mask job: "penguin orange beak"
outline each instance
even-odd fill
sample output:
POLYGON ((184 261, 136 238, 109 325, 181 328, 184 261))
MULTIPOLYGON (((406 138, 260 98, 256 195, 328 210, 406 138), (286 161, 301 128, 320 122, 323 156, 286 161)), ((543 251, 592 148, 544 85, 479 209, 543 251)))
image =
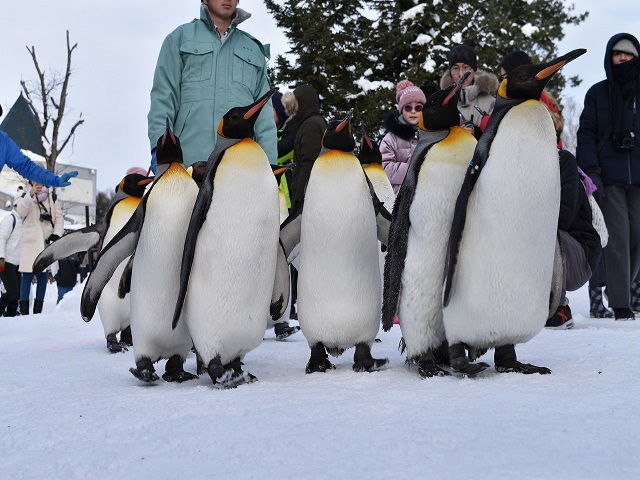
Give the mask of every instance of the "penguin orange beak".
POLYGON ((290 168, 287 167, 283 167, 275 170, 273 170, 273 174, 276 175, 278 175, 285 172, 290 168))
POLYGON ((557 58, 545 64, 541 65, 542 69, 535 75, 536 80, 542 80, 547 78, 553 75, 561 68, 568 63, 582 55, 588 51, 585 49, 576 49, 563 56, 557 58))
POLYGON ((247 120, 252 117, 257 113, 261 111, 264 106, 269 100, 278 90, 278 88, 272 88, 262 97, 244 114, 243 119, 247 120))
POLYGON ((146 185, 152 182, 156 178, 154 177, 149 177, 147 178, 142 180, 137 183, 138 186, 141 186, 146 185))
MULTIPOLYGON (((347 114, 347 115, 343 121, 336 127, 335 131, 338 133, 347 125, 349 125, 350 126, 350 121, 353 115, 354 109, 351 109, 347 114)), ((351 127, 350 127, 348 132, 351 132, 351 127)))

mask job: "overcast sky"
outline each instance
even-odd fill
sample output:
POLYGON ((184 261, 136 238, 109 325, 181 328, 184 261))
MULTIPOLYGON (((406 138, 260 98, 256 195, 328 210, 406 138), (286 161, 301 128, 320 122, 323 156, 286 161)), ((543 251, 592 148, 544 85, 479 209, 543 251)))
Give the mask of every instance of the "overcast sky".
MULTIPOLYGON (((112 189, 131 166, 147 167, 150 159, 146 117, 149 106, 149 93, 158 52, 164 37, 180 24, 199 17, 199 3, 195 0, 112 0, 104 2, 87 2, 75 0, 2 0, 0 34, 0 102, 6 113, 20 93, 20 79, 35 80, 37 75, 25 46, 34 46, 42 69, 64 70, 66 59, 65 31, 70 30, 71 43, 79 43, 72 60, 73 71, 67 104, 72 109, 67 113, 65 125, 70 128, 81 112, 86 123, 78 129, 74 145, 66 148, 62 156, 64 162, 98 169, 98 191, 112 189)), ((559 46, 560 54, 576 48, 587 48, 589 53, 565 67, 564 73, 570 75, 578 74, 585 80, 581 86, 564 93, 581 103, 589 86, 604 78, 603 57, 606 43, 613 34, 624 31, 640 36, 640 2, 585 0, 576 0, 576 12, 590 11, 590 17, 578 27, 567 27, 566 36, 559 46)), ((271 44, 272 58, 287 51, 286 40, 261 1, 242 0, 239 6, 254 15, 241 26, 263 42, 271 44)))

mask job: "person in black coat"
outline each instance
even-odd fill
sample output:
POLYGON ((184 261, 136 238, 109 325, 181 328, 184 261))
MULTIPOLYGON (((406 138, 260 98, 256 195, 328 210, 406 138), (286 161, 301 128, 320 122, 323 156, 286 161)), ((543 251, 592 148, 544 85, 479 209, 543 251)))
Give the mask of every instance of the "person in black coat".
POLYGON ((627 33, 620 33, 612 37, 607 44, 604 63, 607 79, 593 85, 586 94, 584 109, 580 117, 580 125, 577 135, 577 162, 598 188, 596 193, 609 233, 609 241, 604 250, 608 303, 613 309, 616 320, 634 320, 635 316, 630 308, 630 286, 640 270, 640 146, 637 142, 640 138, 640 110, 637 105, 640 89, 640 45, 636 37, 627 33))
POLYGON ((80 273, 80 260, 76 254, 73 254, 66 258, 58 261, 58 271, 54 277, 56 281, 58 290, 58 296, 57 303, 59 303, 65 294, 72 290, 77 283, 77 277, 80 273))

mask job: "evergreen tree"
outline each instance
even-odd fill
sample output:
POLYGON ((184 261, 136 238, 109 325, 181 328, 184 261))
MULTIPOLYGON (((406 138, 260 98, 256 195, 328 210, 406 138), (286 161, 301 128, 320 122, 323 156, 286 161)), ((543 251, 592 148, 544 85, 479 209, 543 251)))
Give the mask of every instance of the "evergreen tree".
MULTIPOLYGON (((395 108, 395 84, 405 77, 422 87, 427 96, 439 89, 440 78, 448 67, 448 53, 453 46, 463 43, 473 46, 477 52, 479 69, 497 73, 497 65, 504 55, 515 50, 523 50, 529 53, 535 62, 547 61, 565 52, 557 52, 556 43, 564 37, 563 26, 572 24, 578 25, 589 13, 574 14, 574 5, 566 6, 562 0, 430 0, 369 0, 321 1, 266 0, 267 8, 273 13, 277 23, 284 31, 292 48, 289 53, 293 61, 280 55, 276 61, 276 80, 292 84, 310 83, 322 97, 325 114, 329 115, 355 108, 355 119, 364 123, 369 130, 380 132, 382 120, 387 113, 395 108)), ((559 73, 549 85, 558 97, 567 81, 559 73)), ((572 78, 569 83, 576 85, 580 79, 572 78)))

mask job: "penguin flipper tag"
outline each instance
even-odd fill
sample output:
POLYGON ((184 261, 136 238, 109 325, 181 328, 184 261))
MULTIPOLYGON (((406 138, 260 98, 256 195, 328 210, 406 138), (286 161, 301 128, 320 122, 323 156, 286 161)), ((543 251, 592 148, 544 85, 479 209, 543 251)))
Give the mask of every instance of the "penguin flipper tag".
POLYGON ((427 152, 426 149, 419 158, 413 158, 394 204, 393 214, 388 236, 388 248, 385 260, 383 279, 383 286, 382 324, 384 331, 390 330, 393 325, 398 306, 402 278, 407 250, 409 230, 410 226, 409 213, 416 190, 418 174, 427 152))
POLYGON ((181 314, 185 299, 194 258, 197 239, 210 207, 213 194, 213 184, 216 172, 225 150, 239 141, 227 139, 220 137, 209 157, 206 168, 203 180, 198 192, 190 220, 186 235, 182 259, 180 274, 180 282, 177 300, 172 321, 172 329, 176 328, 181 314), (224 148, 218 145, 224 142, 224 148))
POLYGON ((135 251, 134 253, 129 259, 125 267, 121 276, 118 288, 118 297, 124 300, 126 294, 130 293, 131 286, 131 282, 133 263, 135 255, 135 251))
POLYGON ((284 251, 284 255, 289 263, 291 262, 290 256, 295 247, 300 243, 301 233, 301 226, 303 206, 304 202, 302 200, 291 212, 287 218, 282 224, 280 228, 280 242, 284 251))
POLYGON ((147 200, 151 190, 149 190, 134 212, 130 219, 108 244, 101 251, 94 269, 89 276, 81 297, 81 317, 87 322, 91 320, 94 314, 103 289, 106 285, 121 262, 133 253, 137 246, 138 240, 144 221, 147 200))
POLYGON ((46 247, 36 258, 31 271, 36 275, 42 272, 55 261, 63 259, 77 252, 83 252, 98 244, 102 236, 102 232, 99 230, 98 225, 92 225, 63 236, 58 240, 46 247))
POLYGON ((290 284, 289 266, 287 262, 287 258, 284 252, 284 249, 281 244, 278 244, 278 249, 276 269, 275 279, 270 306, 270 313, 272 320, 276 321, 284 314, 287 308, 289 300, 290 284))

